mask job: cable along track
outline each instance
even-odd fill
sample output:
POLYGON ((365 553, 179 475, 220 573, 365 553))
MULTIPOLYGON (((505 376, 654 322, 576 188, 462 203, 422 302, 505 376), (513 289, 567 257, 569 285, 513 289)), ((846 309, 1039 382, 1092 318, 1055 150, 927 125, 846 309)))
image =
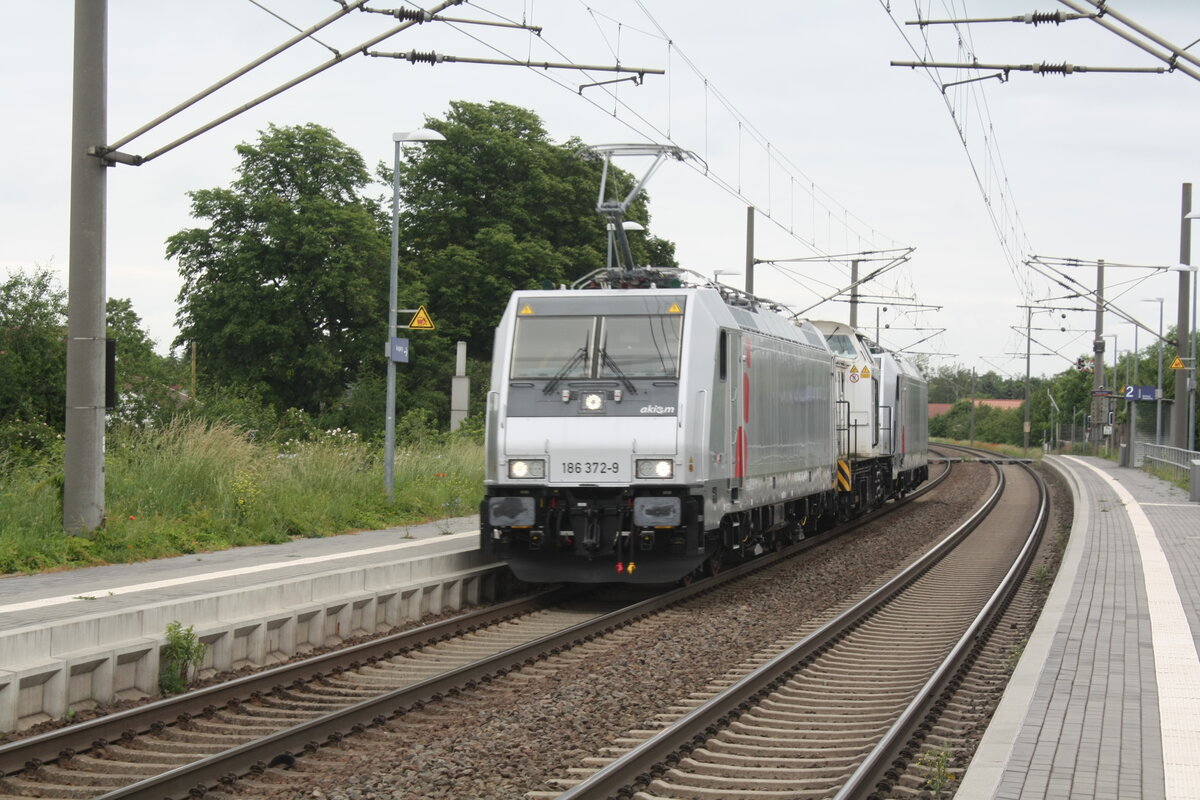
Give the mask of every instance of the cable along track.
MULTIPOLYGON (((660 798, 746 798, 863 797, 874 791, 889 792, 920 744, 947 692, 957 684, 1020 580, 1037 547, 1048 514, 1048 493, 1042 480, 1028 467, 995 465, 997 488, 982 508, 915 563, 831 621, 794 643, 769 649, 743 677, 733 678, 680 716, 662 715, 655 730, 630 732, 612 751, 556 783, 565 788, 560 800, 588 800, 613 797, 653 800, 660 798)), ((529 798, 557 796, 550 792, 532 792, 529 798)))

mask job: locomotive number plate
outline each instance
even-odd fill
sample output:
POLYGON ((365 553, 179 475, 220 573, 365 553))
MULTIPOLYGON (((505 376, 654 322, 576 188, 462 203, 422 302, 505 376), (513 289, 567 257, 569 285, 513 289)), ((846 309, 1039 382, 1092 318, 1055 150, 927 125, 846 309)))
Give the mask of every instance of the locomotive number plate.
POLYGON ((623 479, 620 462, 611 460, 564 460, 557 462, 556 478, 561 480, 593 482, 606 481, 617 481, 623 479))

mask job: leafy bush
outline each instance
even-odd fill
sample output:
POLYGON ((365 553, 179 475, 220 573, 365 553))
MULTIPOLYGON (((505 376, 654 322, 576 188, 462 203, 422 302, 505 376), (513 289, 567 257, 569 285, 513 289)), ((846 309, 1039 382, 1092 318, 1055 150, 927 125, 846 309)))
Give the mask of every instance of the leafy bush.
POLYGON ((0 422, 0 474, 17 466, 31 466, 53 458, 62 451, 63 436, 44 422, 13 420, 0 422))
POLYGON ((211 423, 222 423, 241 429, 253 438, 273 436, 279 424, 278 414, 263 398, 262 387, 219 386, 198 390, 198 396, 182 416, 186 418, 202 420, 211 423))
POLYGON ((200 642, 192 626, 184 628, 180 622, 173 621, 167 625, 166 632, 167 643, 163 648, 160 655, 160 689, 165 694, 177 694, 186 691, 193 681, 206 653, 207 646, 200 642))

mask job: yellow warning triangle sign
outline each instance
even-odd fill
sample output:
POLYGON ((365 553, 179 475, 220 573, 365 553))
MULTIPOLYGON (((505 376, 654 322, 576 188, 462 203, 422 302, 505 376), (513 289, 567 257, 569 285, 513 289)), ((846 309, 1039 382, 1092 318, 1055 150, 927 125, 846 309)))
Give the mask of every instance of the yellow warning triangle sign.
POLYGON ((527 303, 522 307, 518 313, 521 315, 533 315, 534 312, 530 304, 527 303))
POLYGON ((860 376, 865 379, 869 379, 871 377, 871 373, 868 366, 864 366, 861 371, 860 376))
POLYGON ((423 305, 421 305, 410 321, 408 327, 411 329, 417 329, 434 330, 435 326, 429 314, 423 305))
POLYGON ((857 366, 852 366, 851 371, 850 369, 851 374, 856 375, 860 374, 859 373, 857 366))
POLYGON ((1182 359, 1177 356, 1170 365, 1170 369, 1177 370, 1187 369, 1182 359))
POLYGON ((682 313, 682 310, 678 304, 679 303, 672 303, 667 312, 668 313, 675 314, 682 313))

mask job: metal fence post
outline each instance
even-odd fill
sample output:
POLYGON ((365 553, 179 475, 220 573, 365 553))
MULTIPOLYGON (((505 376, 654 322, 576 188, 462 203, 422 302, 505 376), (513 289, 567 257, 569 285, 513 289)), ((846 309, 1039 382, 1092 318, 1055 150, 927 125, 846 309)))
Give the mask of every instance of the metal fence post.
POLYGON ((1190 463, 1190 501, 1195 502, 1200 502, 1200 460, 1193 459, 1190 463))

